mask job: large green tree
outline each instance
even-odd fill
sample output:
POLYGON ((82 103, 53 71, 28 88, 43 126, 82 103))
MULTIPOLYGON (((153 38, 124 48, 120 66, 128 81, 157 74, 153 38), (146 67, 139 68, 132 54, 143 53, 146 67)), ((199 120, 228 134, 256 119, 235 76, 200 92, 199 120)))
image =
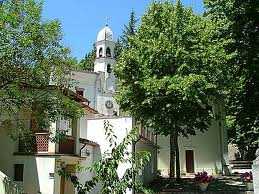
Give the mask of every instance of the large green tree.
POLYGON ((62 45, 61 25, 57 20, 43 22, 41 17, 42 7, 42 2, 31 0, 16 1, 12 0, 5 0, 0 6, 0 103, 0 113, 1 127, 14 128, 16 132, 23 130, 26 122, 18 115, 23 111, 30 113, 37 126, 37 129, 45 129, 51 121, 55 121, 59 116, 68 117, 78 117, 81 113, 80 106, 69 98, 67 92, 71 82, 69 78, 70 70, 73 69, 73 61, 69 55, 69 50, 62 45))
POLYGON ((229 43, 225 50, 228 52, 236 51, 236 56, 228 64, 234 68, 233 75, 232 85, 228 99, 228 118, 230 142, 237 144, 241 153, 242 159, 251 160, 255 158, 255 152, 258 147, 259 131, 259 46, 259 5, 258 1, 250 0, 230 0, 218 1, 206 0, 205 4, 207 8, 207 15, 218 21, 221 20, 225 20, 226 26, 221 26, 218 30, 221 36, 231 36, 233 41, 229 43))
POLYGON ((122 109, 128 111, 135 117, 140 120, 148 127, 152 128, 158 133, 164 135, 170 135, 170 176, 174 176, 174 166, 176 166, 176 174, 178 179, 180 176, 180 164, 179 159, 178 136, 184 136, 195 135, 197 131, 203 131, 207 130, 213 115, 211 105, 215 103, 214 99, 219 99, 224 93, 228 80, 229 67, 225 65, 225 61, 232 57, 227 55, 223 47, 228 43, 224 38, 218 38, 216 29, 219 24, 207 18, 196 15, 189 9, 184 8, 179 0, 175 5, 170 2, 152 3, 146 13, 142 18, 140 26, 135 35, 129 39, 129 47, 123 51, 115 68, 119 80, 118 84, 119 88, 117 99, 122 109))

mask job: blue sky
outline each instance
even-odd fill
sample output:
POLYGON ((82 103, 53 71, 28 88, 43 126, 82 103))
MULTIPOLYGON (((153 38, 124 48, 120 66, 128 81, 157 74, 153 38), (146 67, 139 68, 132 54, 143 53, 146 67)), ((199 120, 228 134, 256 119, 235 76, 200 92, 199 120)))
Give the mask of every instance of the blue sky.
MULTIPOLYGON (((111 1, 103 0, 44 0, 43 17, 44 20, 55 19, 61 20, 63 31, 63 39, 66 46, 70 47, 72 52, 72 56, 73 56, 79 59, 83 58, 86 53, 91 49, 93 44, 95 41, 98 32, 105 24, 108 16, 109 25, 112 29, 114 33, 115 38, 121 35, 124 24, 128 23, 129 15, 132 9, 136 12, 136 16, 139 18, 144 14, 146 9, 153 0, 109 0, 111 1)), ((188 6, 192 6, 197 13, 201 13, 203 8, 202 0, 183 0, 183 3, 188 6)))

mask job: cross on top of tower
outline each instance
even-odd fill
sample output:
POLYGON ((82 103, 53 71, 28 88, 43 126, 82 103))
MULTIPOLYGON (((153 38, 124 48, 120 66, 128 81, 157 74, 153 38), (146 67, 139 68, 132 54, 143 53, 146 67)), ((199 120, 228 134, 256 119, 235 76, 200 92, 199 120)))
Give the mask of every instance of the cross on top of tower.
POLYGON ((106 17, 106 26, 110 25, 109 24, 110 18, 108 17, 106 17))

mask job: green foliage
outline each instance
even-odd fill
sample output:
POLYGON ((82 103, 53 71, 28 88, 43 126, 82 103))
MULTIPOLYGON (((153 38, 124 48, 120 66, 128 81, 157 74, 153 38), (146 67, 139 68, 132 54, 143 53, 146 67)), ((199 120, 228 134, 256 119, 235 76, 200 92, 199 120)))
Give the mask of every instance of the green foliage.
POLYGON ((124 25, 124 28, 123 33, 121 37, 121 42, 122 40, 123 47, 128 47, 129 45, 129 39, 133 36, 135 35, 137 26, 136 27, 137 23, 137 20, 135 14, 136 13, 132 10, 130 14, 130 17, 128 25, 124 25))
POLYGON ((116 43, 115 50, 115 57, 118 58, 125 47, 126 49, 129 45, 129 39, 135 35, 137 27, 137 20, 134 11, 131 11, 130 16, 130 17, 128 25, 124 25, 124 28, 123 33, 117 41, 116 43))
POLYGON ((229 52, 235 51, 238 54, 228 63, 233 69, 232 74, 233 72, 232 86, 230 89, 230 94, 228 97, 228 110, 227 114, 231 121, 229 127, 230 142, 237 144, 242 154, 242 159, 251 160, 255 158, 255 151, 258 146, 259 132, 259 110, 258 106, 259 102, 259 49, 258 45, 259 43, 259 29, 258 25, 259 19, 259 5, 257 1, 249 0, 244 1, 240 0, 232 0, 216 1, 208 0, 204 2, 207 7, 207 15, 218 21, 224 21, 228 25, 222 26, 218 30, 221 36, 231 36, 234 42, 230 42, 225 49, 229 52))
POLYGON ((90 180, 82 184, 77 177, 66 172, 65 169, 61 169, 58 173, 62 176, 64 176, 72 182, 79 193, 82 194, 89 193, 96 185, 101 184, 102 186, 100 193, 105 194, 121 194, 126 193, 126 189, 131 189, 134 187, 137 192, 142 192, 150 194, 153 192, 151 190, 145 189, 141 183, 135 179, 141 169, 142 171, 144 167, 150 159, 150 154, 147 152, 141 152, 131 153, 128 151, 131 147, 133 142, 137 141, 137 134, 135 130, 133 130, 119 143, 117 143, 117 138, 113 131, 112 125, 106 120, 104 124, 105 130, 106 140, 110 143, 109 148, 102 157, 101 160, 93 164, 91 167, 87 168, 79 167, 79 171, 90 171, 96 175, 90 180), (119 178, 117 171, 120 164, 126 164, 130 166, 125 172, 123 176, 119 178))
POLYGON ((119 91, 117 96, 117 100, 123 110, 129 111, 133 116, 140 120, 149 127, 154 129, 157 133, 165 135, 195 135, 197 131, 206 131, 212 118, 210 95, 216 98, 225 94, 225 90, 229 82, 229 77, 230 67, 224 62, 231 58, 232 54, 227 55, 224 48, 230 40, 223 38, 218 38, 217 28, 219 24, 208 18, 196 15, 189 9, 184 8, 179 0, 175 5, 169 2, 157 3, 153 3, 143 17, 139 28, 135 36, 129 39, 129 47, 123 51, 115 68, 116 75, 119 79, 119 91))
POLYGON ((53 137, 50 138, 50 141, 56 143, 63 142, 67 141, 66 137, 67 138, 66 132, 67 134, 68 130, 63 130, 63 129, 61 130, 56 130, 55 135, 54 133, 53 137))
POLYGON ((83 70, 90 71, 94 71, 94 64, 96 57, 96 49, 94 45, 93 48, 90 52, 86 54, 85 58, 80 61, 78 65, 78 69, 83 70))
POLYGON ((208 95, 223 95, 228 80, 226 80, 228 67, 225 66, 225 60, 229 57, 224 50, 225 40, 213 40, 216 35, 215 30, 217 26, 210 20, 194 15, 191 10, 183 8, 180 4, 176 5, 167 2, 165 3, 154 3, 142 19, 142 22, 138 32, 130 42, 130 48, 125 50, 120 58, 116 67, 116 72, 119 79, 119 94, 117 98, 122 108, 129 111, 138 118, 143 120, 153 128, 166 135, 171 134, 170 130, 179 129, 185 136, 190 132, 193 134, 196 129, 206 130, 210 119, 210 109, 208 95))
MULTIPOLYGON (((38 130, 45 129, 49 126, 50 121, 54 121, 61 116, 65 117, 77 117, 81 115, 82 111, 79 105, 73 102, 67 95, 66 89, 70 87, 70 70, 74 68, 74 61, 69 55, 69 49, 63 46, 61 40, 62 36, 61 31, 61 26, 59 22, 55 20, 44 22, 41 20, 42 2, 31 0, 17 1, 5 0, 0 7, 0 62, 1 66, 0 73, 0 112, 1 123, 5 121, 11 121, 6 123, 10 123, 9 128, 12 128, 12 122, 19 122, 19 126, 23 123, 24 127, 28 125, 29 118, 22 118, 25 113, 32 116, 36 123, 38 130)), ((8 128, 7 125, 3 126, 8 128)))

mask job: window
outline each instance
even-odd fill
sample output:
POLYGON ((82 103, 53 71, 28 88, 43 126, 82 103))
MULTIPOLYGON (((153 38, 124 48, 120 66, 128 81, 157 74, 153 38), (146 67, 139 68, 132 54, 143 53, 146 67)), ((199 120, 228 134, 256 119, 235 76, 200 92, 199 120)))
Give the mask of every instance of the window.
POLYGON ((81 96, 84 97, 84 90, 85 92, 84 88, 75 87, 76 93, 76 94, 81 96))
POLYGON ((99 50, 99 57, 103 57, 103 49, 102 46, 99 50))
POLYGON ((107 73, 111 73, 112 71, 111 65, 109 63, 107 66, 107 73))
POLYGON ((73 123, 72 119, 61 119, 59 123, 59 130, 65 132, 66 135, 71 136, 72 136, 72 129, 73 131, 72 127, 72 123, 73 123))
POLYGON ((23 174, 24 164, 15 164, 14 167, 14 181, 23 181, 23 174))
POLYGON ((111 57, 111 51, 109 47, 107 47, 106 52, 106 57, 111 57))
POLYGON ((84 91, 82 90, 76 90, 76 94, 77 94, 81 96, 83 96, 84 91))

